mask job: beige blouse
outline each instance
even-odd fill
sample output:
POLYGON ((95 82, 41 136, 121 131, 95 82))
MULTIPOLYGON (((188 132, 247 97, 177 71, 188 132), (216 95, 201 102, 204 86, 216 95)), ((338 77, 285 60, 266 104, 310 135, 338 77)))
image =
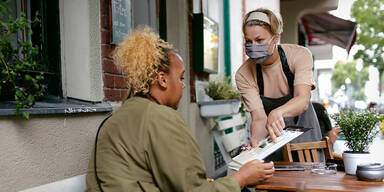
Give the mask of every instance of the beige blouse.
MULTIPOLYGON (((294 81, 294 86, 303 84, 312 86, 312 90, 315 89, 315 84, 313 78, 313 74, 312 70, 313 64, 312 54, 307 48, 293 44, 282 44, 281 46, 285 53, 290 69, 295 76, 294 81)), ((242 96, 244 105, 249 112, 253 111, 257 109, 264 108, 259 93, 259 89, 257 84, 256 65, 251 59, 248 59, 238 70, 235 75, 237 87, 242 96)), ((282 97, 289 93, 289 88, 287 80, 282 68, 280 59, 277 59, 273 64, 266 66, 262 66, 262 70, 264 85, 264 96, 274 98, 282 97)))

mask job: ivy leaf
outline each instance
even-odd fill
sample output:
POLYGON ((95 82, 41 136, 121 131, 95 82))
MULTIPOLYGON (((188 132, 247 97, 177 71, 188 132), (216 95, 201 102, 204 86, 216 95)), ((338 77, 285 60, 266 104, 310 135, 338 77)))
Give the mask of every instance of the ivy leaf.
POLYGON ((19 115, 19 108, 16 108, 14 111, 15 116, 16 115, 19 115))
POLYGON ((22 97, 23 95, 22 91, 18 90, 16 90, 15 95, 19 97, 22 97))
POLYGON ((30 81, 32 80, 32 77, 28 74, 27 74, 23 77, 25 77, 25 80, 30 81))
POLYGON ((35 102, 35 97, 32 95, 28 95, 27 100, 28 100, 28 104, 31 105, 33 105, 35 102))
POLYGON ((22 115, 24 119, 29 120, 30 118, 30 116, 28 112, 26 111, 25 111, 21 113, 23 114, 22 115))

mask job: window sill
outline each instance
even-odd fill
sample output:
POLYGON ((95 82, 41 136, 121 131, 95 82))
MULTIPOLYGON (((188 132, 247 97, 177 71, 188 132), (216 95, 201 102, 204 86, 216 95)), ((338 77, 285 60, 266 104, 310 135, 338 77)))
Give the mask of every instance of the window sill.
MULTIPOLYGON (((25 111, 30 112, 28 113, 32 115, 53 114, 65 114, 86 113, 109 112, 113 110, 111 104, 104 102, 100 103, 96 103, 81 101, 73 99, 49 98, 42 101, 36 102, 33 108, 29 109, 20 109, 20 113, 25 111)), ((10 116, 14 115, 15 102, 9 101, 0 101, 0 116, 10 116)))

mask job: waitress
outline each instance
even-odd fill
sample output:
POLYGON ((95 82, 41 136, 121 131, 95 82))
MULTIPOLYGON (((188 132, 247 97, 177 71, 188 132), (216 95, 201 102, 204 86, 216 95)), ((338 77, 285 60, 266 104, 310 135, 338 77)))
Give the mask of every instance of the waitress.
POLYGON ((237 86, 242 96, 245 107, 251 114, 252 121, 251 126, 251 138, 250 143, 252 147, 257 146, 258 142, 269 134, 272 140, 276 143, 276 138, 281 135, 283 128, 288 125, 292 125, 301 126, 312 129, 298 137, 292 142, 304 142, 317 141, 321 140, 321 133, 318 121, 312 105, 310 101, 311 94, 311 90, 315 89, 313 78, 312 69, 313 62, 311 53, 307 48, 293 44, 284 44, 278 45, 283 26, 283 22, 280 16, 267 9, 257 9, 246 14, 243 23, 243 32, 245 40, 245 49, 246 53, 249 58, 245 62, 238 70, 235 77, 237 86))

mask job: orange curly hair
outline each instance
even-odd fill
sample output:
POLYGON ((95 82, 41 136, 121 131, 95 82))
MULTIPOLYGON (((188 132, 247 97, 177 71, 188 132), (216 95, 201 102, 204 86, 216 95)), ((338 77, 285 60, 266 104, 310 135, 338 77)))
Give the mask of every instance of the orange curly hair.
POLYGON ((132 91, 135 93, 148 94, 150 86, 154 84, 156 76, 159 71, 169 72, 169 67, 170 63, 168 55, 168 51, 175 51, 172 45, 162 40, 156 33, 152 32, 150 28, 146 27, 131 32, 115 49, 113 57, 117 66, 126 77, 132 91))

